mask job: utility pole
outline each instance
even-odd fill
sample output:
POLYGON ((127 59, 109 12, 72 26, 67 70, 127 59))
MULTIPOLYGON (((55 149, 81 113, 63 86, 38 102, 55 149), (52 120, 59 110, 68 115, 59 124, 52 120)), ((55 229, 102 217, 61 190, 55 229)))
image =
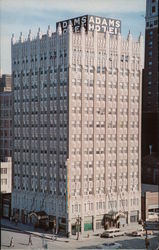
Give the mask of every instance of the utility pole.
POLYGON ((150 243, 149 244, 149 239, 147 237, 147 228, 146 231, 146 235, 145 242, 146 250, 148 250, 149 245, 150 243))
POLYGON ((144 221, 144 228, 146 231, 145 244, 146 250, 148 250, 149 245, 149 243, 150 245, 149 240, 147 236, 147 232, 146 223, 144 221))

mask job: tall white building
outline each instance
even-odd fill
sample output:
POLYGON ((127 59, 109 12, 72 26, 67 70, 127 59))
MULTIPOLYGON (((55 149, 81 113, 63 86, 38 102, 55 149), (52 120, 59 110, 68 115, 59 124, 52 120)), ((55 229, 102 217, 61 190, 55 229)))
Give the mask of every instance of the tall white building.
POLYGON ((40 28, 36 38, 32 38, 31 31, 25 41, 21 34, 18 42, 12 36, 12 61, 14 104, 14 122, 13 169, 14 177, 12 201, 13 214, 17 213, 20 219, 26 217, 32 211, 44 211, 56 220, 56 229, 73 232, 77 223, 80 224, 81 234, 85 231, 99 229, 120 221, 120 224, 134 222, 141 218, 141 101, 142 74, 143 64, 143 39, 140 34, 138 41, 134 41, 130 32, 127 39, 121 37, 120 30, 121 21, 91 16, 85 16, 57 23, 57 31, 52 33, 49 26, 46 34, 42 36, 40 28))

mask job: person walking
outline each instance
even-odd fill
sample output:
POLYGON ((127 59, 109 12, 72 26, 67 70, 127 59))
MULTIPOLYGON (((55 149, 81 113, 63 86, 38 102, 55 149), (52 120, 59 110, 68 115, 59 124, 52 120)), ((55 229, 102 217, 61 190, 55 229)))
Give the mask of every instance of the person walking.
POLYGON ((32 241, 31 234, 29 236, 29 240, 28 245, 32 245, 32 241))
POLYGON ((10 247, 14 247, 14 243, 13 238, 12 236, 10 242, 10 247))

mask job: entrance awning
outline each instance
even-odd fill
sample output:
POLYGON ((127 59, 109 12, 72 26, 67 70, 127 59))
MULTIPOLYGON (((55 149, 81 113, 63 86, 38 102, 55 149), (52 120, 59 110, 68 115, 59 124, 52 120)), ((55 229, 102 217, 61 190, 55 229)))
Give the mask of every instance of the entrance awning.
POLYGON ((49 217, 45 211, 40 211, 38 212, 30 212, 29 214, 30 218, 31 216, 35 216, 38 220, 47 219, 49 219, 49 217))
POLYGON ((113 212, 113 211, 109 213, 104 215, 105 220, 107 218, 115 220, 115 219, 123 217, 124 219, 126 215, 124 215, 126 214, 120 211, 118 212, 113 212))

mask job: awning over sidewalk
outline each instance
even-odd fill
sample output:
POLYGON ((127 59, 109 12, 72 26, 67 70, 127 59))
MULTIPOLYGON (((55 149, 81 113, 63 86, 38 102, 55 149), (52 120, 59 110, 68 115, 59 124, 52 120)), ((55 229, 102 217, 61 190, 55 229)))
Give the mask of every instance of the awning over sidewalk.
POLYGON ((127 217, 126 216, 126 214, 121 211, 117 212, 113 212, 113 211, 109 213, 104 215, 105 220, 107 218, 115 220, 122 217, 123 218, 127 217))
POLYGON ((30 217, 34 216, 39 220, 45 219, 49 219, 49 217, 45 211, 41 211, 37 212, 30 212, 29 215, 30 217))

